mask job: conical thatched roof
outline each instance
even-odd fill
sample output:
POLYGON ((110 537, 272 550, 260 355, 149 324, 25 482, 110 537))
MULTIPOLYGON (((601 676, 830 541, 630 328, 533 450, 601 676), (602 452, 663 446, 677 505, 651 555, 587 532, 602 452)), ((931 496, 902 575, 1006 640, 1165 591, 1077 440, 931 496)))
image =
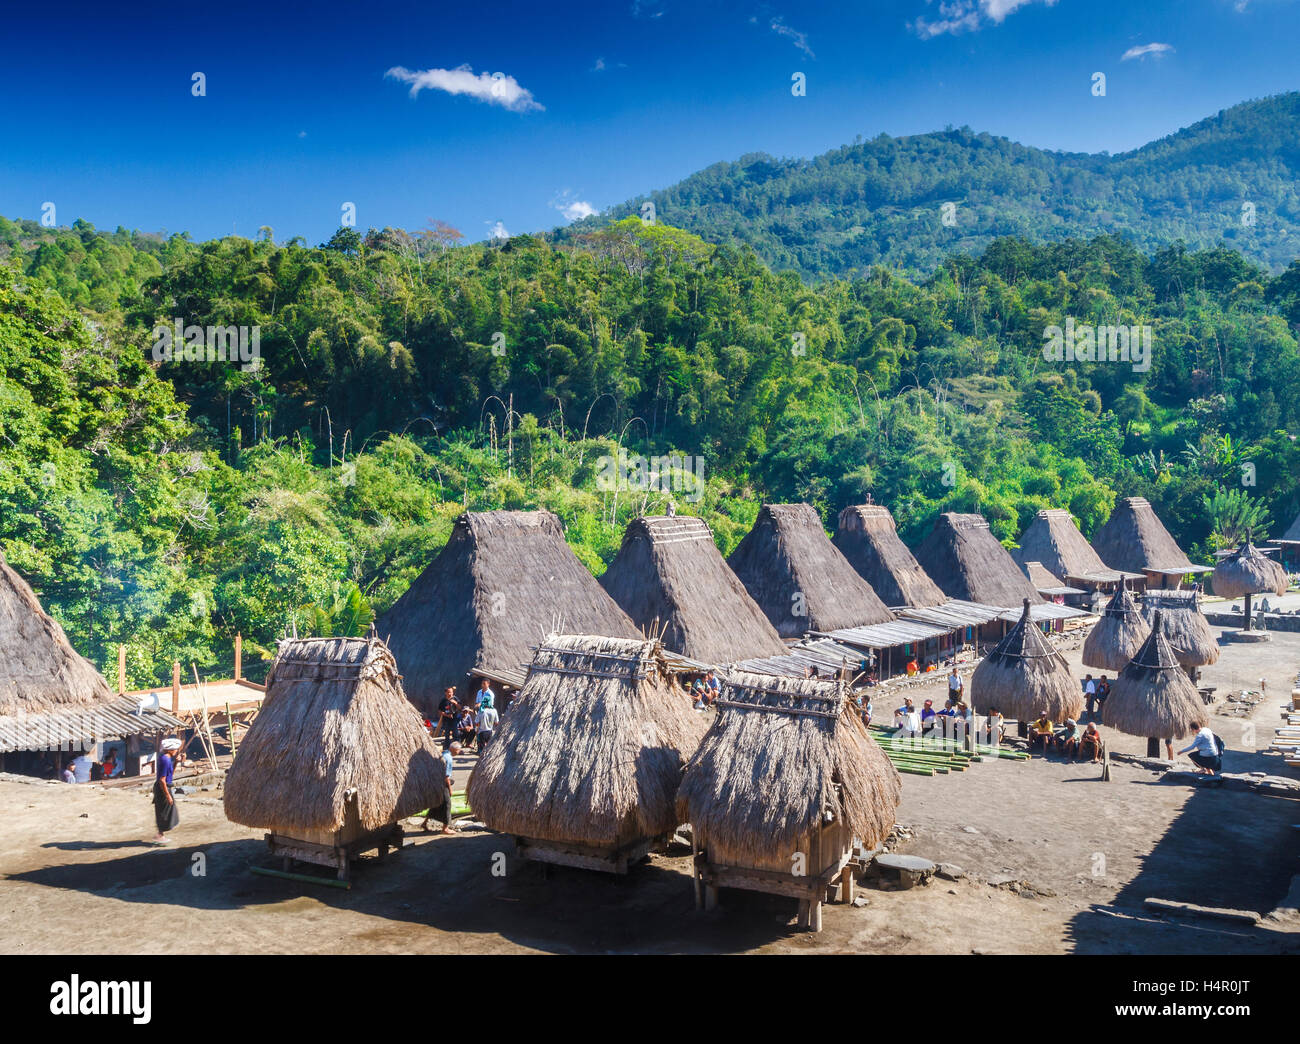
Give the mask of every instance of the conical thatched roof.
POLYGON ((1039 594, 1045 597, 1053 595, 1086 594, 1085 590, 1073 587, 1051 572, 1038 561, 1029 561, 1022 564, 1021 570, 1035 587, 1039 594))
POLYGON ((85 708, 116 701, 115 695, 93 665, 74 650, 59 623, 45 613, 30 586, 0 557, 0 716, 40 713, 66 708, 85 708))
POLYGON ((931 531, 916 550, 916 558, 928 575, 934 579, 949 597, 1004 608, 1017 608, 1026 597, 1033 603, 1041 603, 1043 599, 1006 550, 992 534, 987 521, 980 515, 948 512, 940 515, 931 531))
POLYGON ((1286 593, 1289 583, 1288 575, 1282 566, 1262 553, 1248 540, 1217 564, 1212 577, 1212 586, 1214 594, 1226 598, 1237 598, 1249 594, 1273 593, 1280 596, 1286 593))
POLYGON ((350 793, 355 793, 356 814, 363 830, 374 830, 428 808, 445 789, 443 762, 416 710, 407 702, 392 654, 382 641, 372 638, 312 638, 283 641, 267 678, 267 692, 260 712, 241 744, 224 784, 226 818, 243 825, 287 833, 337 830, 346 823, 350 793))
POLYGON ((377 634, 387 639, 401 670, 408 697, 422 710, 432 710, 446 686, 463 686, 470 671, 477 668, 518 674, 531 658, 535 644, 558 628, 629 639, 640 633, 566 544, 559 518, 547 511, 495 511, 460 515, 446 546, 395 604, 376 621, 377 634))
POLYGON ((1112 596, 1101 619, 1093 627, 1085 639, 1082 655, 1083 665, 1118 672, 1126 666, 1146 641, 1150 633, 1151 627, 1128 590, 1121 586, 1112 596))
POLYGON ((937 606, 947 601, 945 594, 925 572, 897 534, 893 517, 886 507, 878 505, 857 505, 844 508, 838 517, 838 527, 833 542, 853 567, 872 587, 887 606, 921 608, 937 606))
POLYGON ((1206 711, 1195 686, 1181 668, 1162 631, 1161 612, 1157 611, 1151 634, 1136 655, 1112 683, 1110 695, 1102 707, 1102 724, 1134 736, 1171 739, 1186 736, 1193 722, 1204 719, 1206 711))
POLYGON ((824 820, 824 812, 838 818, 869 849, 884 840, 892 828, 901 791, 900 776, 855 713, 845 713, 847 687, 840 683, 732 672, 724 685, 718 703, 721 712, 687 766, 678 796, 678 817, 691 822, 697 836, 704 838, 716 859, 750 866, 776 850, 790 850, 824 820))
POLYGON ((810 630, 822 632, 894 621, 894 616, 826 535, 816 510, 809 504, 763 504, 754 525, 726 561, 783 638, 799 638, 810 630))
POLYGON ((1009 718, 1029 722, 1046 713, 1053 722, 1062 722, 1067 718, 1077 718, 1084 708, 1084 697, 1080 685, 1062 654, 1054 648, 1030 618, 1030 602, 1024 599, 1021 618, 974 670, 970 685, 972 710, 986 714, 995 708, 1009 718))
POLYGON ((781 655, 786 651, 778 633, 717 550, 707 524, 700 518, 658 516, 637 518, 627 527, 619 552, 599 582, 638 627, 663 641, 666 648, 703 663, 717 664, 781 655))
POLYGON ((705 722, 667 668, 658 641, 552 634, 538 647, 522 691, 469 780, 467 797, 474 812, 490 829, 535 839, 599 846, 619 845, 671 832, 679 823, 674 801, 683 768, 704 733, 705 722))
POLYGON ((1157 610, 1161 610, 1164 635, 1179 663, 1185 667, 1197 667, 1215 663, 1219 658, 1220 650, 1217 640, 1199 606, 1196 594, 1192 591, 1160 590, 1146 592, 1143 598, 1142 611, 1148 622, 1152 623, 1157 610))
POLYGON ((1094 534, 1092 545, 1103 561, 1113 569, 1137 572, 1148 570, 1167 572, 1196 572, 1202 568, 1191 563, 1157 516, 1148 500, 1138 497, 1119 500, 1107 521, 1094 534))
POLYGON ((1141 573, 1126 573, 1109 568, 1083 536, 1069 511, 1061 509, 1047 509, 1038 511, 1035 518, 1020 537, 1018 548, 1011 552, 1013 559, 1025 570, 1030 562, 1038 562, 1052 575, 1064 581, 1117 582, 1126 579, 1141 578, 1141 573))

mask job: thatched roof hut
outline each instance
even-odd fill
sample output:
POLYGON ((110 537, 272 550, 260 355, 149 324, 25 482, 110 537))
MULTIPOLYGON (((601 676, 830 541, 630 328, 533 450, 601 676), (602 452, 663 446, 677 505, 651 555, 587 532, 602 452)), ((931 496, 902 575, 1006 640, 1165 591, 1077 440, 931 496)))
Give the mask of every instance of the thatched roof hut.
POLYGON ((1141 579, 1143 574, 1110 569, 1083 536, 1069 511, 1061 509, 1046 509, 1038 511, 1033 521, 1020 536, 1019 547, 1011 552, 1013 559, 1025 570, 1030 562, 1039 562, 1047 572, 1067 583, 1080 582, 1089 585, 1119 583, 1127 579, 1141 579))
POLYGON ((672 832, 680 822, 674 803, 683 768, 704 733, 705 723, 671 672, 657 641, 552 634, 536 649, 523 690, 470 777, 467 795, 474 812, 489 828, 525 839, 611 853, 672 832))
POLYGON ((1055 596, 1082 595, 1088 593, 1083 589, 1072 587, 1061 578, 1053 574, 1041 563, 1037 561, 1029 561, 1022 564, 1022 571, 1034 586, 1040 595, 1046 598, 1055 596))
POLYGON ((894 622, 894 617, 866 580, 858 574, 827 536, 816 511, 810 504, 763 504, 754 525, 726 561, 783 638, 799 638, 809 631, 827 632, 842 628, 894 622))
POLYGON ((1109 697, 1102 706, 1102 723, 1133 736, 1174 739, 1187 735, 1192 723, 1205 718, 1205 709, 1195 686, 1182 669, 1163 633, 1161 612, 1157 610, 1150 635, 1138 652, 1112 683, 1109 697))
POLYGON ((1187 573, 1208 572, 1208 567, 1192 564, 1157 516, 1148 500, 1138 497, 1119 500, 1107 521, 1094 534, 1092 545, 1103 561, 1113 569, 1172 577, 1187 573))
POLYGON ((972 710, 986 714, 995 708, 1007 717, 1025 722, 1035 720, 1044 713, 1054 722, 1061 722, 1068 718, 1077 718, 1084 708, 1084 697, 1079 684, 1063 655, 1055 649, 1030 618, 1030 602, 1025 599, 1021 618, 974 670, 970 685, 972 710))
POLYGON ((1195 591, 1147 591, 1142 600, 1142 612, 1152 627, 1158 611, 1161 618, 1164 635, 1179 663, 1187 669, 1215 663, 1219 658, 1220 650, 1217 640, 1200 608, 1195 591))
POLYGON ((916 549, 916 559, 949 597, 1008 609, 1019 607, 1024 599, 1039 603, 1044 601, 1008 552, 993 535, 986 520, 980 515, 949 512, 940 515, 929 534, 916 549))
POLYGON ((76 708, 89 708, 114 702, 117 698, 94 666, 75 651, 59 623, 46 613, 28 583, 0 557, 0 716, 40 713, 76 708))
POLYGON ((887 507, 879 505, 854 505, 841 510, 838 520, 838 529, 832 541, 853 567, 872 587, 883 602, 890 607, 935 607, 947 601, 945 594, 926 573, 897 534, 894 520, 887 507))
POLYGON ((627 527, 620 549, 599 583, 638 627, 662 640, 666 648, 703 663, 719 664, 784 654, 785 648, 776 630, 720 554, 703 519, 684 516, 639 517, 627 527))
POLYGON ((346 832, 349 839, 388 826, 435 803, 446 787, 442 760, 417 711, 407 702, 394 658, 386 645, 376 638, 309 638, 282 641, 267 678, 267 692, 261 711, 241 743, 224 785, 225 816, 235 823, 311 840, 346 832))
MULTIPOLYGON (((678 817, 689 821, 715 875, 722 868, 751 868, 788 880, 795 852, 807 855, 806 882, 815 888, 820 878, 839 869, 854 837, 869 849, 883 841, 892 828, 901 791, 900 776, 854 712, 846 706, 848 689, 840 683, 732 672, 717 703, 721 711, 686 768, 678 796, 678 817)), ((730 883, 716 876, 714 884, 730 883)))
POLYGON ((1213 594, 1230 599, 1254 594, 1271 593, 1281 596, 1286 593, 1289 583, 1289 576, 1281 565, 1261 552, 1253 543, 1246 541, 1238 548, 1218 562, 1212 577, 1213 594))
POLYGON ((1141 612, 1129 591, 1121 586, 1112 596, 1100 620, 1093 627, 1085 639, 1082 654, 1083 665, 1105 670, 1120 672, 1130 661, 1147 640, 1151 630, 1150 624, 1141 612))
POLYGON ((568 547, 559 518, 547 511, 494 511, 460 515, 446 546, 394 605, 375 622, 378 634, 386 639, 400 667, 408 696, 422 711, 432 711, 446 686, 467 687, 467 675, 477 670, 520 677, 538 641, 557 629, 628 638, 639 637, 638 630, 568 547))

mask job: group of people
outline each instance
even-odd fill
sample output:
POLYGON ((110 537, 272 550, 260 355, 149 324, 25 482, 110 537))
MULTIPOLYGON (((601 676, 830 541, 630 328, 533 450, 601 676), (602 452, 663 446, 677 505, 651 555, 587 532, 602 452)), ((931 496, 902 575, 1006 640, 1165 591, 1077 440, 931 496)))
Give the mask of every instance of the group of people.
POLYGON ((96 762, 84 749, 64 765, 62 770, 56 773, 54 763, 46 756, 41 770, 44 777, 50 780, 56 776, 64 782, 69 784, 95 782, 116 777, 122 774, 124 767, 119 758, 116 748, 111 747, 105 752, 103 762, 96 762))
POLYGON ((1093 764, 1101 760, 1103 741, 1095 722, 1090 721, 1084 726, 1073 718, 1068 718, 1061 727, 1057 728, 1048 715, 1044 714, 1029 726, 1030 750, 1040 745, 1045 756, 1052 750, 1068 760, 1079 761, 1086 758, 1093 764))
POLYGON ((473 703, 461 704, 454 687, 448 686, 439 702, 434 716, 425 720, 425 724, 435 739, 440 739, 445 753, 453 743, 467 747, 476 746, 480 755, 487 749, 501 720, 496 707, 496 697, 487 678, 482 678, 473 703))
POLYGON ((720 694, 721 686, 713 670, 709 670, 695 677, 688 683, 687 687, 692 699, 693 708, 697 711, 704 711, 712 707, 720 694))

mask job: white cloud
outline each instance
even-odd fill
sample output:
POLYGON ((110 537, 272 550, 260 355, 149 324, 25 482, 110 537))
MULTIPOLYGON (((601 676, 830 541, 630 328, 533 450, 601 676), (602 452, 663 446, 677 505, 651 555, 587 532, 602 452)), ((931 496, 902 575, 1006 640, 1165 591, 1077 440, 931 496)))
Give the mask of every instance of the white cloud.
POLYGON ((1121 61, 1128 61, 1134 59, 1143 59, 1148 55, 1159 58, 1168 53, 1172 53, 1175 49, 1169 44, 1159 42, 1129 48, 1121 57, 1121 61))
POLYGON ((411 85, 410 96, 415 99, 422 89, 440 90, 453 95, 468 95, 486 103, 499 105, 514 112, 544 111, 544 107, 535 100, 531 92, 522 86, 512 77, 499 72, 474 74, 469 64, 453 69, 434 69, 415 71, 399 66, 389 69, 385 76, 411 85))
POLYGON ((591 70, 592 71, 602 71, 606 69, 605 59, 602 57, 598 57, 595 62, 591 70))
POLYGON ((791 40, 794 46, 811 58, 816 58, 808 43, 806 34, 784 24, 783 19, 779 16, 771 20, 770 27, 773 32, 791 40))
POLYGON ((939 18, 934 20, 919 17, 909 26, 923 39, 929 39, 940 35, 976 31, 988 22, 999 25, 1010 15, 1022 7, 1041 2, 1049 7, 1055 6, 1057 0, 941 0, 938 6, 939 18))
POLYGON ((586 201, 575 201, 560 208, 562 213, 568 221, 575 221, 597 214, 596 208, 586 201))
POLYGON ((509 233, 502 221, 498 220, 494 223, 490 223, 489 236, 489 240, 504 240, 509 238, 509 233))

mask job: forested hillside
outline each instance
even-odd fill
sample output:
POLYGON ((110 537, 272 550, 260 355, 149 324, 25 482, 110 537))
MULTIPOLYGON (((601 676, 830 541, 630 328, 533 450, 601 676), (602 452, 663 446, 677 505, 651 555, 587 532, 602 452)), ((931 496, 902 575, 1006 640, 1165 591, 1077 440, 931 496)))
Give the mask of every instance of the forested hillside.
POLYGON ((725 552, 742 537, 762 501, 810 500, 826 518, 869 495, 893 508, 906 538, 915 540, 942 509, 982 511, 1009 542, 1041 506, 1070 507, 1090 533, 1120 495, 1147 495, 1196 558, 1252 526, 1285 526, 1299 507, 1300 263, 1275 276, 1233 250, 1139 249, 1111 236, 1042 245, 999 239, 977 256, 952 254, 923 282, 879 270, 808 286, 793 273, 775 274, 752 252, 632 218, 562 245, 527 236, 492 245, 452 246, 447 230, 340 232, 324 247, 231 237, 206 243, 77 225, 59 230, 0 220, 0 549, 37 589, 81 650, 107 666, 125 640, 134 684, 166 678, 173 657, 212 669, 236 631, 264 650, 295 621, 300 630, 354 630, 399 595, 445 539, 458 511, 545 506, 562 516, 574 549, 596 573, 610 560, 629 518, 667 505, 663 491, 600 488, 601 456, 675 453, 702 461, 708 485, 698 504, 676 493, 679 510, 706 516, 725 552), (1147 371, 1125 363, 1050 363, 1043 356, 1044 328, 1065 323, 1151 325, 1155 358, 1147 371), (262 365, 154 357, 155 327, 256 326, 262 365))
POLYGON ((708 167, 677 184, 573 225, 559 235, 570 237, 630 215, 641 216, 645 201, 653 203, 656 218, 721 244, 750 244, 774 270, 792 269, 810 279, 829 274, 843 275, 879 264, 929 275, 954 251, 981 252, 997 236, 1024 236, 1038 242, 1116 233, 1150 251, 1179 240, 1201 249, 1227 244, 1276 273, 1300 255, 1300 92, 1238 105, 1134 151, 1111 156, 1049 152, 965 128, 899 138, 882 135, 805 160, 754 154, 708 167))

